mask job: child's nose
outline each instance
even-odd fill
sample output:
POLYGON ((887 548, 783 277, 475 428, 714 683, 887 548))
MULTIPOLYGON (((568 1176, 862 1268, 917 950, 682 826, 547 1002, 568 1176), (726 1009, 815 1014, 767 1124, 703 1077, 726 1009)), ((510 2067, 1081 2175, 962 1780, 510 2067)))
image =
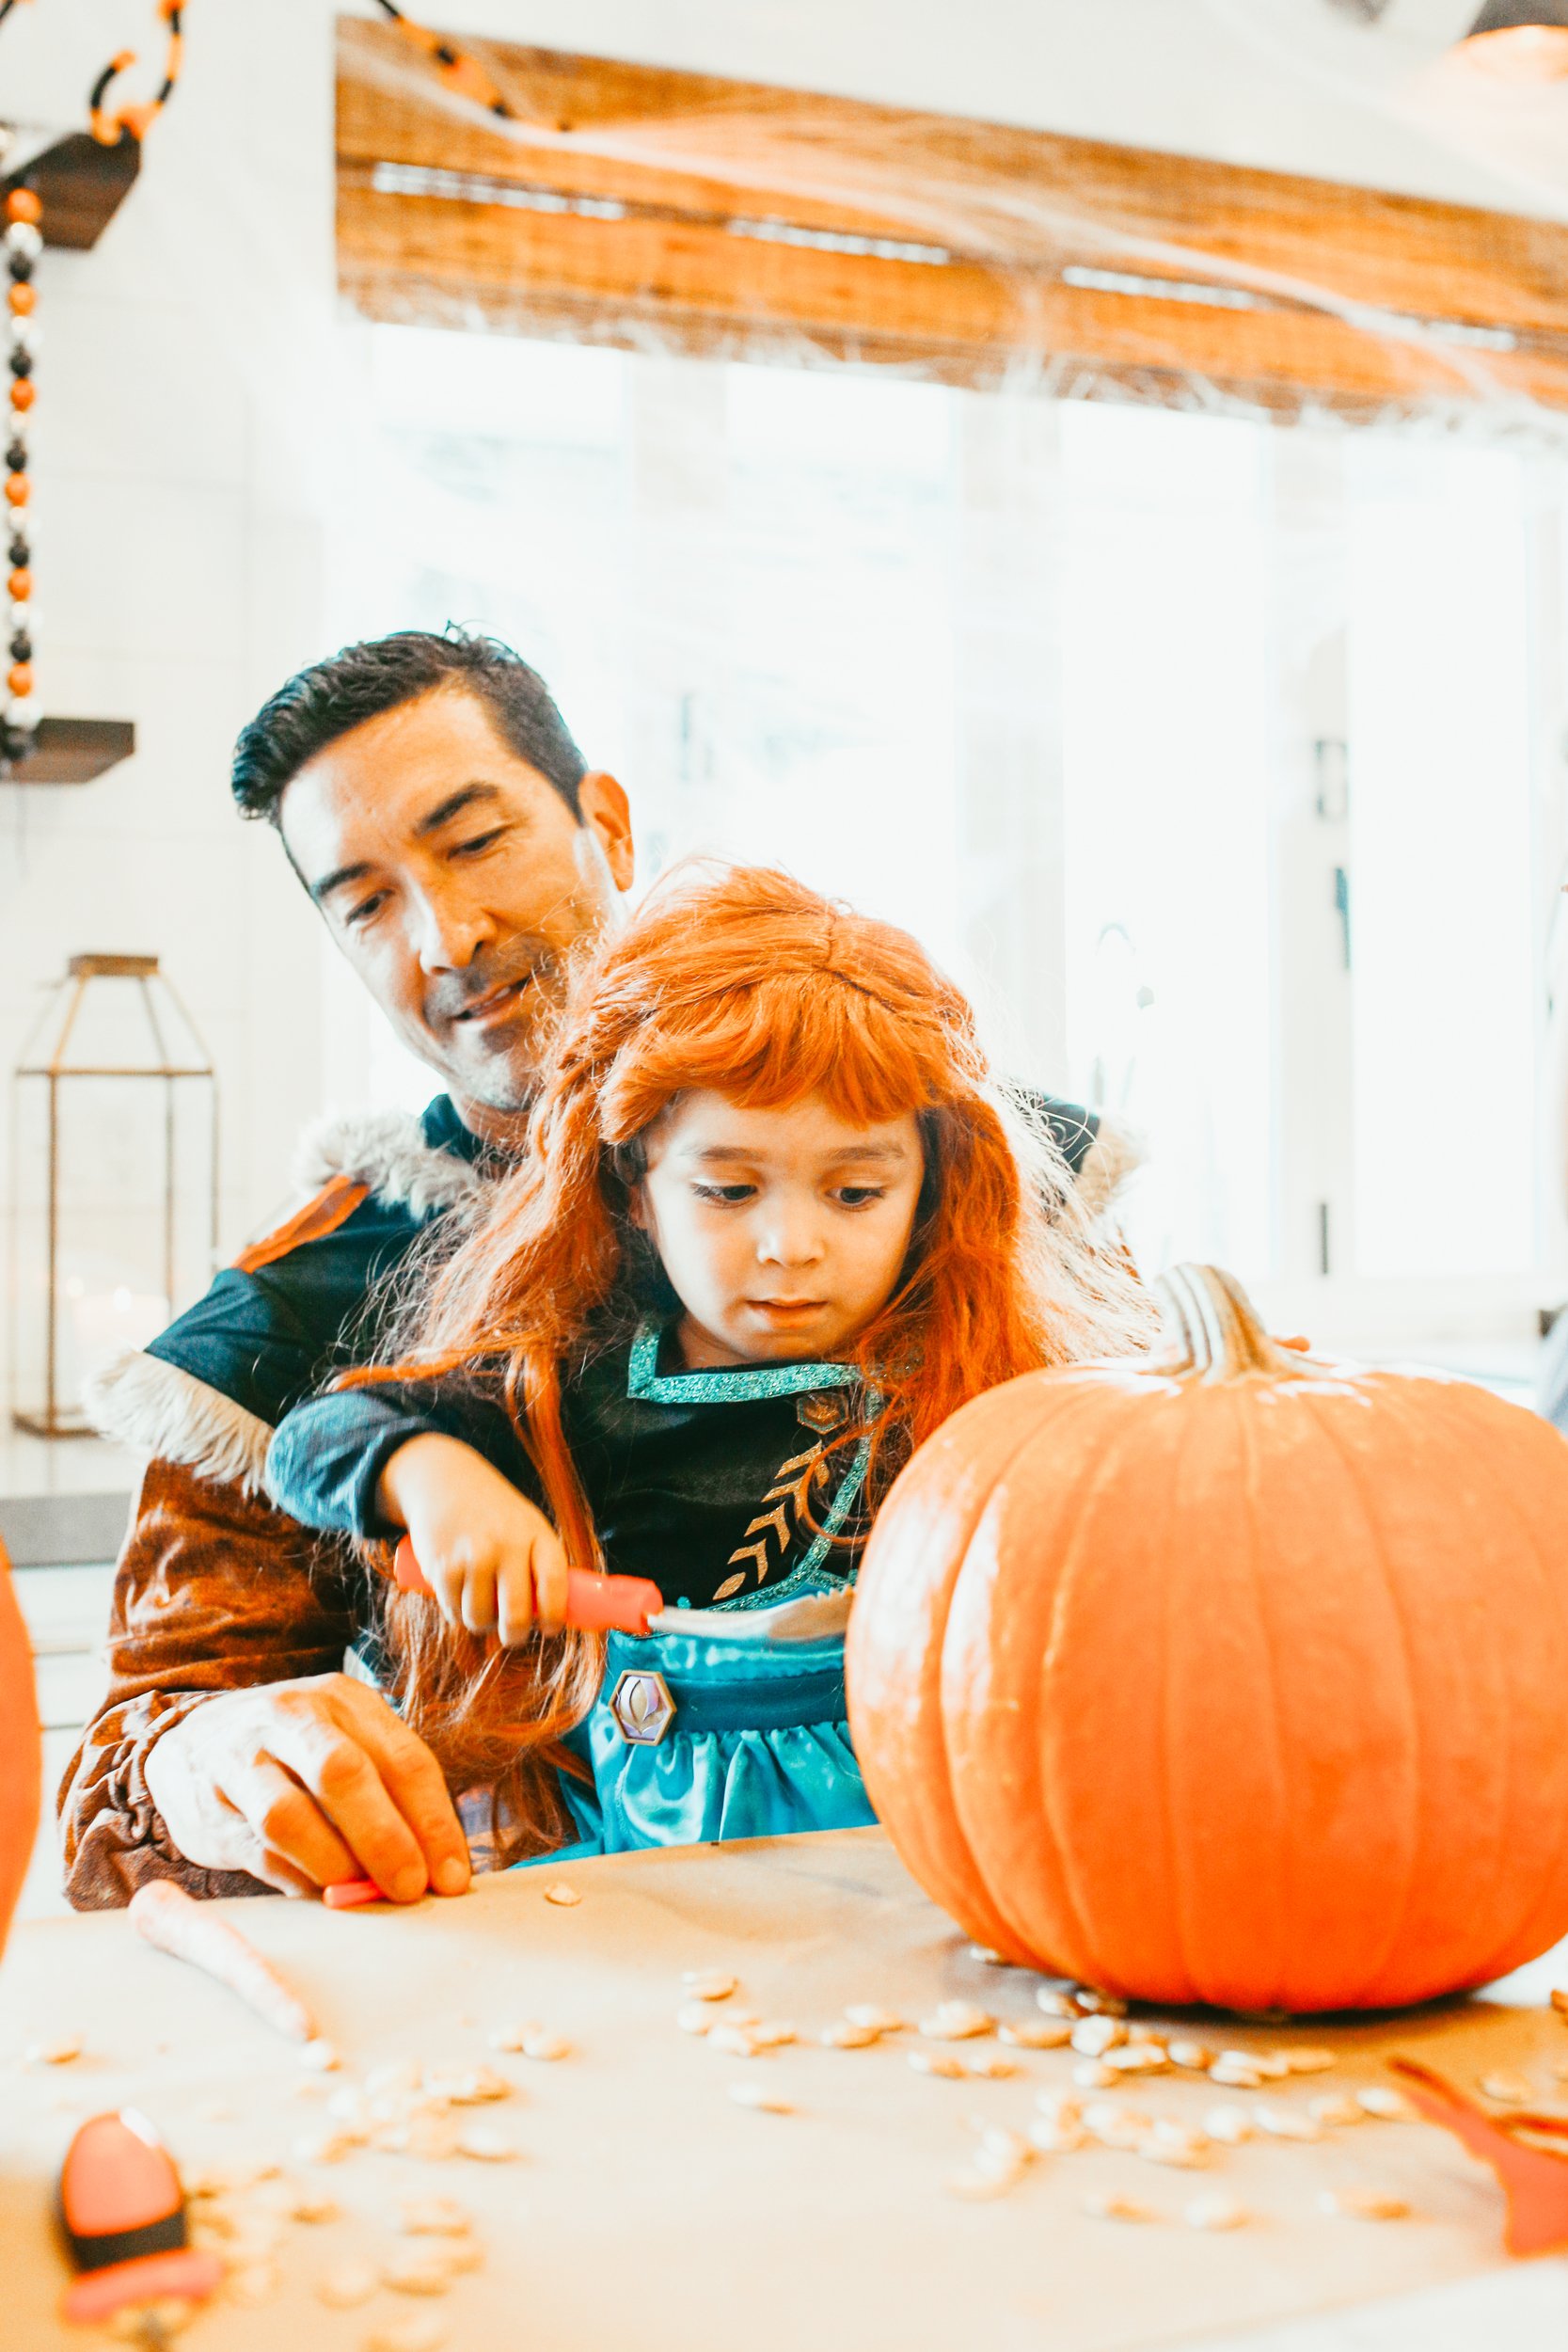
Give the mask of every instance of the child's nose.
POLYGON ((782 1213, 767 1221, 759 1236, 758 1256, 762 1263, 784 1265, 804 1265, 816 1263, 824 1253, 819 1222, 813 1216, 782 1213))

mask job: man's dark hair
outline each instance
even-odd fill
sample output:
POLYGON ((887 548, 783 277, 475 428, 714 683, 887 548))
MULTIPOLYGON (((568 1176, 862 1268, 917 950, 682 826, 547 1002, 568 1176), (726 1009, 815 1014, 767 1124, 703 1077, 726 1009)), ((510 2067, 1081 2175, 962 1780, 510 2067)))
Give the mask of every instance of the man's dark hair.
POLYGON ((285 787, 312 757, 357 725, 440 689, 463 690, 483 705, 506 745, 547 779, 578 818, 578 789, 587 766, 542 678, 515 651, 498 641, 451 627, 444 634, 410 629, 353 644, 296 674, 274 694, 241 733, 235 748, 230 785, 243 815, 277 822, 285 787))

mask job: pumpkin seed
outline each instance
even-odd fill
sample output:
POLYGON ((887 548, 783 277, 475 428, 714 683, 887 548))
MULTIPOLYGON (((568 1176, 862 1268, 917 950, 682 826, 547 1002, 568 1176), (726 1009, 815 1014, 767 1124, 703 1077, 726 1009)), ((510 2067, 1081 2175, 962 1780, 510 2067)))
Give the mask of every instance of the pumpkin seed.
POLYGON ((714 2014, 706 2006, 694 2002, 684 2005, 676 2013, 675 2021, 680 2030, 692 2035, 707 2035, 715 2022, 714 2014))
POLYGON ((1204 2128, 1211 2138, 1227 2145, 1241 2145, 1251 2137, 1253 2129, 1252 2118, 1248 2111, 1239 2106, 1221 2105, 1209 2109, 1204 2118, 1204 2128))
POLYGON ((247 2308, 259 2308, 276 2299, 281 2288, 281 2277, 276 2263, 261 2262, 230 2271, 225 2280, 225 2292, 230 2299, 247 2308))
POLYGON ((448 2293, 451 2283, 451 2272, 439 2254, 419 2249, 410 2249, 390 2257, 381 2269, 381 2283, 393 2292, 419 2296, 436 2296, 448 2293))
POLYGON ((1553 1988, 1550 1994, 1551 2008, 1560 2016, 1568 2019, 1568 1990, 1553 1988))
POLYGON ((1214 2062, 1217 2055, 1211 2047, 1194 2039, 1173 2039, 1167 2045, 1168 2056, 1173 2066, 1185 2071, 1199 2073, 1206 2073, 1214 2062))
POLYGON ((1043 1985, 1036 1989, 1036 2000, 1042 2012, 1049 2016, 1075 2020, 1085 2012, 1072 1994, 1054 1986, 1043 1985))
POLYGON ((784 2021, 762 2021, 746 2029, 754 2047, 761 2050, 787 2046, 796 2042, 799 2037, 794 2025, 784 2021))
POLYGON ((1367 2115, 1381 2120, 1406 2120, 1411 2111, 1402 2093, 1386 2086, 1374 2085, 1358 2089, 1354 2094, 1358 2105, 1367 2115))
POLYGON ((1081 2119, 1083 2128, 1104 2147, 1132 2150, 1153 2131, 1152 2119, 1112 2101, 1094 2101, 1085 2106, 1081 2119))
POLYGON ((776 2114, 788 2114, 794 2111, 790 2102, 760 2081, 736 2082, 729 2086, 728 2096, 735 2105, 752 2110, 776 2114))
POLYGON ((1247 2218, 1246 2211, 1234 2198, 1220 2192, 1212 2192, 1193 2200, 1184 2210, 1183 2217, 1189 2227, 1208 2231, 1227 2231, 1243 2225, 1247 2218))
POLYGON ((336 2131, 314 2135, 307 2135, 295 2140, 293 2152, 298 2162, 314 2165, 321 2165, 341 2162, 356 2147, 364 2144, 363 2139, 352 2132, 336 2131))
POLYGON ((582 1899, 579 1892, 568 1883, 556 1882, 546 1885, 542 1890, 544 1899, 551 1904, 562 1907, 576 1907, 582 1899))
POLYGON ((1262 2088, 1263 2076, 1257 2070, 1232 2054, 1221 2056, 1208 2070, 1209 2080, 1224 2088, 1257 2090, 1262 2088))
POLYGON ((882 2038, 874 2026, 856 2024, 847 2018, 832 2023, 821 2031, 819 2039, 824 2046, 847 2049, 861 2048, 876 2044, 882 2038))
POLYGON ((454 2199, 443 2196, 425 2196, 403 2199, 398 2227, 406 2235, 450 2237, 465 2235, 472 2225, 467 2210, 454 2199))
POLYGON ((928 2050, 916 2048, 908 2052, 908 2062, 912 2070, 924 2074, 948 2079, 965 2079, 967 2071, 962 2060, 950 2052, 943 2050, 928 2050))
POLYGON ((1075 2123, 1063 2123, 1043 2116, 1034 2120, 1028 2129, 1028 2137, 1032 2146, 1040 2153, 1057 2154, 1076 2153, 1088 2144, 1087 2135, 1075 2123))
POLYGON ((1107 2089, 1115 2086, 1118 2078, 1112 2069, 1099 2059, 1088 2059, 1076 2064, 1072 2071, 1072 2080, 1082 2089, 1107 2089))
POLYGON ((1070 2039, 1071 2027, 1064 2021, 1053 2023, 1042 2020, 1004 2021, 998 2027, 999 2040, 1009 2045, 1028 2049, 1050 2049, 1067 2046, 1070 2039))
POLYGON ((1355 2100, 1344 2094, 1325 2094, 1307 2101, 1307 2112, 1324 2126, 1340 2127, 1357 2124, 1367 2119, 1366 2112, 1355 2100))
POLYGON ((1107 2052, 1129 2041, 1126 2026, 1116 2019, 1097 2014, 1085 2017, 1072 2027, 1070 2034, 1070 2045, 1085 2057, 1101 2058, 1107 2052))
POLYGON ((1080 2010, 1089 2013, 1100 2013, 1117 2018, 1125 2018, 1129 2012, 1129 2004, 1123 1997, 1080 1985, 1073 1989, 1080 2010))
POLYGON ((1023 2135, 1007 2127, 999 2126, 975 2119, 974 2126, 980 2135, 976 2161, 986 2164, 1010 2166, 1022 2169, 1029 2163, 1033 2153, 1030 2144, 1023 2135))
POLYGON ((1103 2062, 1117 2074, 1151 2074, 1168 2071, 1169 2062, 1166 2051, 1157 2043, 1140 2041, 1128 2042, 1104 2052, 1103 2062))
POLYGON ((483 2266, 484 2257, 483 2247, 469 2235, 444 2241, 441 2250, 443 2259, 452 2276, 473 2271, 483 2266))
POLYGON ((357 2262, 341 2265, 319 2280, 315 2291, 319 2299, 332 2308, 344 2309, 356 2307, 369 2301, 378 2290, 380 2281, 376 2271, 369 2263, 357 2262))
POLYGON ((968 1948, 968 1956, 973 1960, 987 1966, 1001 1967, 1013 1965, 1001 1953, 977 1944, 972 1944, 968 1948))
POLYGON ((974 2003, 960 1999, 952 1999, 940 2003, 937 2009, 920 2021, 919 2031, 924 2038, 947 2042, 981 2037, 993 2031, 995 2022, 990 2014, 974 2003))
POLYGON ((328 2073, 338 2071, 341 2065, 341 2054, 333 2043, 318 2036, 303 2044, 297 2053, 300 2065, 311 2073, 328 2073))
POLYGON ((153 2303, 125 2306, 106 2324, 112 2339, 147 2344, 150 2340, 158 2343, 183 2331, 200 2307, 196 2301, 182 2298, 166 2298, 153 2303), (149 2321, 157 2332, 150 2337, 149 2321))
POLYGON ((1151 2136, 1137 2143, 1134 2153, 1147 2161, 1176 2169, 1207 2169, 1210 2160, 1207 2149, 1196 2142, 1156 2138, 1151 2136))
POLYGON ((685 1971, 682 1979, 689 1999, 703 2002, 721 2002, 731 1997, 738 1988, 738 1979, 734 1976, 715 1972, 685 1971))
POLYGON ((905 2029, 908 2021, 901 2013, 876 2004, 857 2004, 847 2005, 843 2014, 851 2025, 871 2028, 879 2035, 893 2034, 905 2029))
POLYGON ((1479 2088, 1487 2098, 1499 2105, 1513 2106, 1528 2106, 1535 2096, 1533 2087, 1528 2078, 1521 2074, 1509 2072, 1495 2072, 1479 2077, 1479 2088))
POLYGON ((971 2201, 993 2200, 1009 2192, 1022 2176, 1019 2170, 1007 2172, 976 2167, 972 2169, 953 2173, 946 2176, 945 2186, 950 2194, 971 2201))
POLYGON ((1329 2071, 1338 2063, 1336 2054, 1328 2048, 1309 2045, 1289 2047, 1282 2054, 1289 2072, 1293 2074, 1306 2074, 1329 2071))
POLYGON ((1316 2142, 1323 2137, 1321 2122, 1302 2108, 1259 2103, 1255 2112, 1255 2122, 1259 2129, 1272 2137, 1302 2142, 1316 2142))
POLYGON ((708 2046, 731 2056, 752 2058, 759 2056, 765 2045, 757 2042, 749 2027, 727 2023, 713 2027, 707 2037, 708 2046))
POLYGON ((473 2124, 465 2130, 456 2141, 456 2152, 466 2157, 482 2162, 506 2162, 515 2160, 518 2153, 514 2143, 492 2127, 473 2124))
POLYGON ((1082 2209, 1093 2217, 1132 2222, 1151 2221, 1156 2217, 1152 2210, 1135 2200, 1118 2192, 1102 2190, 1090 2190, 1082 2198, 1082 2209))
POLYGON ((424 2075, 424 2087, 434 2099, 454 2106, 483 2105, 505 2099, 512 2095, 513 2084, 491 2069, 482 2067, 452 2074, 432 2072, 424 2075))
POLYGON ((1037 2093, 1036 2104, 1040 2111, 1062 2125, 1076 2125, 1082 2119, 1083 2102, 1051 2090, 1042 2090, 1037 2093))
POLYGON ((1320 2209, 1328 2214, 1368 2220, 1389 2220, 1406 2217, 1411 2210, 1407 2201, 1397 2196, 1370 2189, 1350 2187, 1320 2191, 1318 2201, 1320 2209))
POLYGON ((30 2044, 25 2054, 25 2063, 59 2066, 74 2062, 81 2055, 85 2045, 84 2037, 71 2036, 30 2044))
POLYGON ((340 2217, 341 2209, 334 2200, 321 2192, 298 2187, 289 2198, 284 2208, 290 2219, 301 2224, 315 2225, 334 2221, 340 2217))
POLYGON ((974 2078, 998 2080, 1012 2079, 1021 2071, 1016 2062, 1007 2058, 997 2052, 981 2052, 962 2061, 966 2074, 974 2078))
POLYGON ((566 2038, 534 2026, 524 2036, 521 2054, 531 2061, 550 2063, 565 2059, 571 2053, 572 2045, 566 2038))
POLYGON ((376 2327, 363 2339, 362 2352, 441 2352, 448 2340, 449 2330, 441 2321, 431 2315, 420 2313, 388 2321, 376 2327))

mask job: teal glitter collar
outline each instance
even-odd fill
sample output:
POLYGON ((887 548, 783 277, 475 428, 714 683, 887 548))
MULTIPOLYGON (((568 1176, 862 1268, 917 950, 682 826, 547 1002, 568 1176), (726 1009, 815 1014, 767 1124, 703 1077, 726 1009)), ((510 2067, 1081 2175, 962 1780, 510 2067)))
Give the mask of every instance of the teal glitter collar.
POLYGON ((855 1366, 833 1362, 807 1362, 658 1375, 657 1367, 661 1330, 655 1322, 641 1323, 629 1353, 627 1396, 661 1403, 717 1404, 752 1401, 858 1385, 861 1375, 855 1366))

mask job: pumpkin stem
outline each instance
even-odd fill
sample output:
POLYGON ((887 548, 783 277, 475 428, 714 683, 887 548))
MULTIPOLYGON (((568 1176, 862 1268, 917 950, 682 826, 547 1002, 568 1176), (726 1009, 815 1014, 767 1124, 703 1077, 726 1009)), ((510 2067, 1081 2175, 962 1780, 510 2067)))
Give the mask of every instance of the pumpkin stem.
POLYGON ((1175 1267, 1156 1280, 1154 1291, 1165 1336, 1185 1359, 1181 1369, 1190 1369, 1205 1380, 1222 1381, 1257 1372, 1295 1377, 1311 1376, 1314 1370, 1297 1352, 1283 1348, 1268 1334, 1241 1284, 1228 1273, 1214 1266, 1188 1263, 1175 1267))

